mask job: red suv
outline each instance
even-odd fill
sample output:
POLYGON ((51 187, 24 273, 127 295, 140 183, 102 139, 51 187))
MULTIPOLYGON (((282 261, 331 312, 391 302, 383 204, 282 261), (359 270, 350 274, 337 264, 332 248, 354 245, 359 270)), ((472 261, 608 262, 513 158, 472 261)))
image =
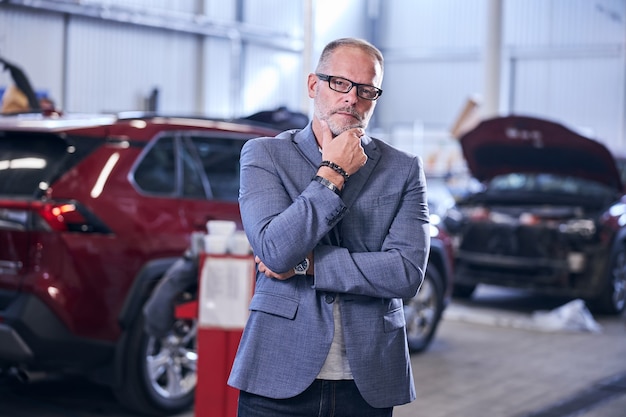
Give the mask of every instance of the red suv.
POLYGON ((77 373, 112 386, 122 402, 132 408, 146 412, 177 412, 193 403, 196 358, 194 323, 177 323, 177 330, 165 341, 154 341, 142 331, 142 307, 155 284, 169 267, 188 248, 191 231, 205 230, 209 219, 225 219, 240 222, 237 201, 239 182, 239 153, 244 142, 251 137, 277 134, 276 130, 246 121, 209 120, 189 118, 98 115, 49 117, 35 114, 0 117, 0 367, 27 377, 33 371, 77 373))
MULTIPOLYGON (((249 120, 225 120, 139 115, 58 115, 24 114, 0 118, 0 370, 26 377, 33 372, 77 374, 112 387, 121 403, 134 410, 155 415, 180 413, 193 405, 196 382, 196 323, 192 320, 176 320, 165 337, 153 337, 146 332, 143 311, 157 283, 189 246, 192 231, 205 231, 208 219, 234 220, 242 227, 237 202, 239 183, 239 153, 244 142, 251 137, 275 135, 280 130, 249 120)), ((409 344, 413 352, 427 349, 451 294, 451 243, 435 226, 426 282, 418 295, 405 303, 409 344)))

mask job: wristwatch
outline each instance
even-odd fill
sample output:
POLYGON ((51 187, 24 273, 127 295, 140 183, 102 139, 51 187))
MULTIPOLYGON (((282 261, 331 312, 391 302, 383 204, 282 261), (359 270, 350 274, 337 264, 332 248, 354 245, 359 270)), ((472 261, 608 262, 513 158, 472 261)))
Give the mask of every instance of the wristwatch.
POLYGON ((298 275, 305 275, 309 268, 310 264, 310 263, 307 257, 305 259, 294 267, 295 274, 298 275))

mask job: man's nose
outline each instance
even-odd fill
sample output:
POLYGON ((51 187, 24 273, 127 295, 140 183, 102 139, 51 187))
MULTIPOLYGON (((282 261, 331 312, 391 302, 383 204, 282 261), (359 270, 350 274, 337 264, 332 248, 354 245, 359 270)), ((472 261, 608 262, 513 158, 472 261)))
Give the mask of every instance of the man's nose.
POLYGON ((359 99, 357 92, 357 87, 353 87, 349 92, 345 93, 345 101, 351 103, 356 103, 359 99))

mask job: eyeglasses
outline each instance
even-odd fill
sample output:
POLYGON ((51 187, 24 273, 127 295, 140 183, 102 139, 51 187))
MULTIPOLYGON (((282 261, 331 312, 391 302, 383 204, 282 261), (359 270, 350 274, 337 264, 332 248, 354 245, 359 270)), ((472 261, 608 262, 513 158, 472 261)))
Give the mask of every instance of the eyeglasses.
POLYGON ((356 85, 358 97, 368 100, 377 100, 382 94, 383 90, 373 86, 372 85, 356 83, 342 77, 334 76, 318 73, 315 74, 320 80, 327 81, 330 89, 342 93, 349 93, 356 85))

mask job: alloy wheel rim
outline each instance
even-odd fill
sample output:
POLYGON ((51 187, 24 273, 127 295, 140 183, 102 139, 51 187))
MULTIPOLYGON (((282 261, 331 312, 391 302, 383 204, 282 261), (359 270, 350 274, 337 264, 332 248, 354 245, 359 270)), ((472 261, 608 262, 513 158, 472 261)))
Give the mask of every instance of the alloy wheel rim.
POLYGON ((154 391, 163 398, 176 399, 183 397, 194 391, 197 383, 197 351, 196 344, 197 322, 178 320, 173 327, 173 330, 161 339, 149 337, 146 359, 147 376, 154 391))

